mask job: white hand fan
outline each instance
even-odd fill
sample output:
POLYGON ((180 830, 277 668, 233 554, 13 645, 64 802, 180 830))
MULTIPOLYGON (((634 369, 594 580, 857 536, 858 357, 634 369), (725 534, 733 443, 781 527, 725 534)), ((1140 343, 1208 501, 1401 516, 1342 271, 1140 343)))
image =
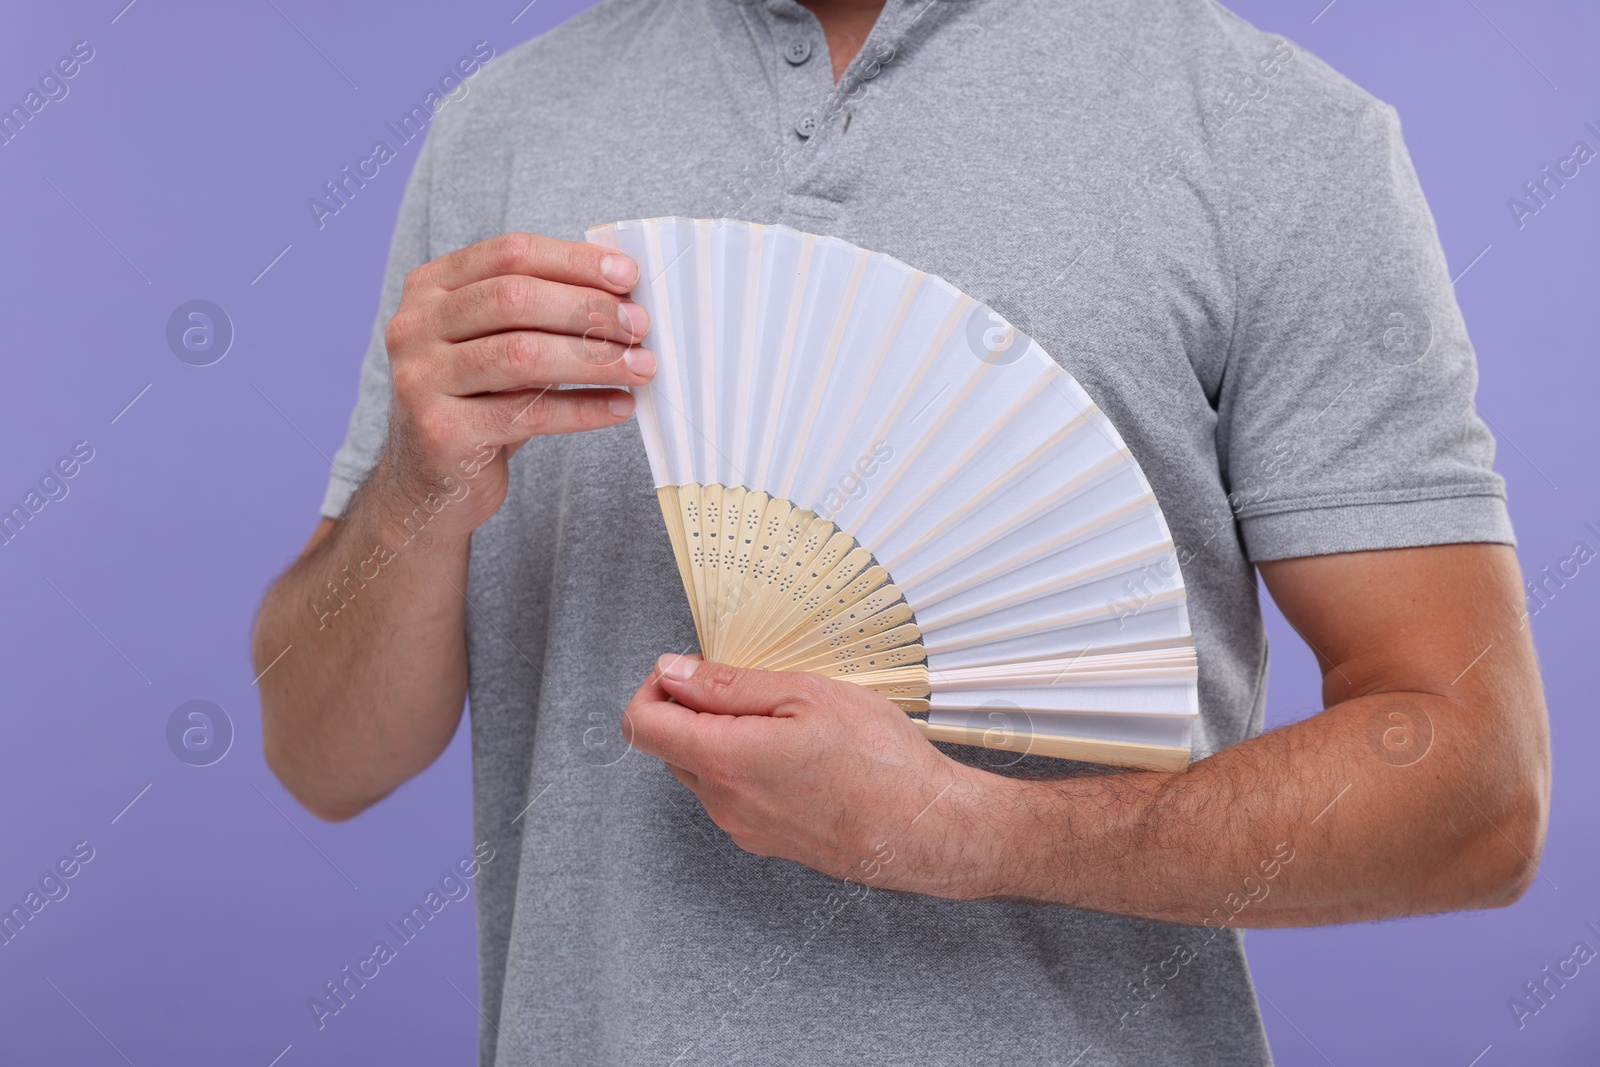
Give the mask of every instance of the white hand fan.
POLYGON ((913 714, 929 739, 1164 771, 1187 768, 1197 710, 1196 665, 1183 584, 1169 532, 1151 488, 1114 427, 1070 375, 990 309, 936 277, 838 239, 738 221, 661 218, 595 226, 587 237, 634 257, 643 272, 632 298, 648 310, 658 369, 652 384, 637 390, 637 417, 702 650, 708 660, 770 670, 803 670, 844 678, 880 692, 913 714))

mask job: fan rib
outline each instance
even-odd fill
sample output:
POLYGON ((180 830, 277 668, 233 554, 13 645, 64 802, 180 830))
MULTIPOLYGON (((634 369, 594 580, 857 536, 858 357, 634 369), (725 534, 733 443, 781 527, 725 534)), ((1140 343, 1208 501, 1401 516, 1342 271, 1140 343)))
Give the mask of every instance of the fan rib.
MULTIPOLYGON (((923 272, 909 269, 910 276, 903 290, 883 337, 867 367, 862 373, 862 380, 869 383, 877 381, 882 373, 884 363, 897 340, 915 300, 928 276, 923 272)), ((842 450, 849 435, 841 433, 835 437, 822 462, 816 464, 813 480, 795 499, 820 502, 823 480, 835 471, 842 450)), ((861 388, 853 391, 850 407, 840 424, 849 427, 854 426, 870 390, 861 388)), ((817 512, 825 518, 833 519, 838 507, 830 513, 817 512)), ((875 442, 868 441, 869 448, 875 442)))
POLYGON ((917 362, 904 376, 904 386, 887 413, 880 419, 875 432, 867 439, 873 442, 884 441, 899 422, 931 364, 943 353, 954 331, 969 311, 973 302, 968 298, 962 297, 955 301, 936 335, 919 356, 917 362))
MULTIPOLYGON (((926 565, 907 579, 907 586, 919 586, 930 576, 963 558, 967 558, 990 546, 1043 515, 1050 512, 1123 468, 1121 455, 1111 455, 1087 468, 1005 524, 984 532, 960 548, 952 550, 939 560, 926 565)), ((890 555, 894 562, 885 566, 897 567, 905 563, 911 548, 890 555)))
POLYGON ((1042 374, 1035 382, 1022 392, 1009 408, 995 420, 937 475, 929 479, 924 489, 881 527, 874 539, 882 545, 933 498, 944 489, 1027 408, 1049 387, 1049 378, 1042 374))
MULTIPOLYGON (((938 437, 955 413, 962 409, 985 378, 994 370, 996 365, 974 360, 976 367, 957 390, 953 397, 911 447, 906 456, 892 468, 855 518, 858 529, 865 532, 872 515, 884 499, 889 496, 905 472, 916 467, 916 460, 938 437)), ((881 543, 877 537, 870 538, 871 543, 881 543)))
POLYGON ((1092 583, 1103 578, 1123 573, 1142 564, 1146 565, 1171 554, 1173 546, 1170 540, 1157 545, 1141 548, 1092 565, 1067 572, 1047 582, 1032 584, 1017 592, 998 596, 952 613, 927 612, 925 605, 919 605, 925 624, 934 629, 953 626, 1092 583))
POLYGON ((806 452, 812 433, 818 421, 817 414, 833 373, 843 338, 858 299, 864 275, 872 254, 863 249, 856 249, 850 278, 835 315, 820 367, 816 371, 811 391, 799 424, 804 434, 792 450, 783 475, 776 483, 776 495, 795 500, 793 485, 801 458, 806 452))
MULTIPOLYGON (((787 387, 794 348, 798 335, 798 324, 808 286, 812 258, 817 238, 813 235, 803 233, 800 261, 794 278, 774 380, 774 386, 768 408, 767 429, 781 425, 781 415, 784 392, 787 387)), ((759 458, 754 471, 755 484, 771 488, 770 469, 771 434, 763 434, 760 441, 759 458)))
MULTIPOLYGON (((1096 409, 1092 407, 1080 412, 1001 474, 989 481, 967 501, 947 511, 923 533, 905 547, 888 555, 898 563, 938 538, 1010 487, 1020 478, 1049 457, 1054 449, 1062 445, 1081 430, 1096 409)), ((881 535, 885 541, 898 529, 898 523, 881 535)))
POLYGON ((1105 763, 1155 771, 1178 772, 1187 769, 1192 754, 1189 749, 1132 742, 1115 742, 1074 738, 1038 733, 1025 734, 993 728, 987 729, 930 723, 922 719, 914 719, 927 739, 1058 758, 1105 763))
MULTIPOLYGON (((685 408, 681 375, 688 362, 680 358, 677 350, 671 299, 656 300, 660 320, 656 333, 659 360, 658 367, 667 369, 669 373, 658 373, 652 381, 652 391, 662 389, 661 398, 679 417, 675 422, 677 450, 667 450, 666 472, 670 483, 686 483, 694 480, 686 466, 691 454, 688 437, 691 421, 685 408)), ((658 281, 666 289, 665 275, 671 264, 665 262, 660 227, 646 225, 645 230, 649 247, 648 264, 653 273, 652 289, 658 281)))
MULTIPOLYGON (((742 341, 737 357, 730 361, 730 386, 737 403, 737 415, 734 421, 734 438, 731 465, 734 477, 751 488, 758 488, 758 484, 745 473, 749 464, 750 395, 754 390, 739 391, 739 371, 746 365, 753 367, 757 357, 757 334, 760 318, 757 312, 764 261, 765 228, 753 227, 746 271, 742 341)), ((753 385, 756 378, 752 369, 750 379, 753 385)))
MULTIPOLYGON (((925 645, 930 655, 955 651, 1008 640, 1032 634, 1046 634, 1075 626, 1088 621, 1117 617, 1112 605, 1103 605, 1096 607, 1087 607, 1044 619, 1038 619, 959 639, 932 640, 926 635, 937 631, 932 627, 925 627, 925 645)), ((1184 603, 1186 590, 1180 585, 1151 594, 1140 602, 1140 611, 1174 602, 1184 603)))
POLYGON ((970 590, 977 586, 1025 567, 1060 551, 1124 524, 1149 506, 1148 500, 1138 498, 1090 519, 1048 541, 1037 544, 1013 556, 1008 557, 947 589, 929 595, 918 592, 917 599, 920 606, 926 608, 970 590))
POLYGON ((701 647, 708 660, 762 669, 819 673, 871 688, 913 716, 928 739, 1175 772, 1188 766, 1198 673, 1182 574, 1164 571, 1123 604, 1112 589, 1141 568, 1175 559, 1173 540, 1151 486, 1111 421, 1066 371, 1019 331, 1023 362, 970 358, 960 330, 987 308, 935 276, 837 239, 736 221, 667 217, 591 227, 589 239, 635 256, 644 272, 633 298, 649 310, 659 370, 652 384, 636 389, 639 430, 701 647), (895 459, 872 475, 871 492, 828 493, 843 461, 864 444, 895 459), (985 729, 983 710, 999 703, 1035 714, 1031 728, 985 729))

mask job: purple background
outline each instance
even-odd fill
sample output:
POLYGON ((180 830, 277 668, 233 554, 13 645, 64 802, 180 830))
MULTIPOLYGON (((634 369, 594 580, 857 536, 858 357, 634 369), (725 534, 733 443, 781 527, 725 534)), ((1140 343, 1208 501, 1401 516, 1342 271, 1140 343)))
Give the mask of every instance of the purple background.
MULTIPOLYGON (((338 6, 301 1, 66 0, 9 7, 0 36, 0 102, 9 107, 76 41, 89 39, 97 55, 0 155, 4 288, 0 303, 0 504, 14 504, 79 440, 96 455, 0 554, 3 847, 0 851, 0 903, 9 908, 78 840, 96 855, 9 945, 0 946, 0 1063, 106 1064, 471 1062, 477 1024, 472 905, 452 904, 320 1033, 306 1002, 472 848, 465 730, 432 769, 355 822, 328 826, 300 810, 264 766, 247 638, 258 597, 307 537, 351 406, 394 216, 416 143, 319 232, 304 204, 481 39, 502 53, 585 5, 572 0, 420 2, 338 6), (238 332, 227 358, 203 368, 178 361, 164 340, 168 315, 195 297, 220 303, 238 332), (221 704, 237 732, 230 752, 210 767, 187 766, 167 747, 168 716, 194 698, 221 704)), ((1496 429, 1526 571, 1559 563, 1580 539, 1600 549, 1595 420, 1600 164, 1590 166, 1520 231, 1505 204, 1524 184, 1600 123, 1599 11, 1580 0, 1335 0, 1238 0, 1233 8, 1263 28, 1288 35, 1397 108, 1436 217, 1481 362, 1480 408, 1496 429)), ((1587 968, 1519 1033, 1506 1000, 1600 925, 1599 776, 1591 768, 1600 732, 1587 697, 1600 602, 1600 565, 1587 566, 1534 620, 1555 727, 1556 798, 1540 880, 1511 910, 1314 930, 1249 932, 1247 942, 1279 1063, 1593 1063, 1600 1040, 1600 968, 1587 968)), ((1312 657, 1276 616, 1269 718, 1274 725, 1308 714, 1319 698, 1312 657)))

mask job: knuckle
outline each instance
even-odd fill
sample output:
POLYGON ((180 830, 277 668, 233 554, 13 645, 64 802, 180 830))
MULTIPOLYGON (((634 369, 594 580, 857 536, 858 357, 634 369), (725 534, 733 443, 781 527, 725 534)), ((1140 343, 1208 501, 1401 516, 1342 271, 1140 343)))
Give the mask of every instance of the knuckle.
POLYGON ((586 364, 596 367, 609 367, 621 361, 625 349, 619 343, 606 339, 595 332, 592 326, 585 331, 578 347, 578 354, 586 364))
POLYGON ((413 418, 418 443, 425 453, 431 456, 445 452, 449 447, 454 435, 454 421, 442 407, 434 406, 419 411, 413 418))
POLYGON ((391 359, 391 379, 393 391, 397 398, 407 399, 420 393, 423 384, 421 367, 414 361, 407 359, 391 359))
POLYGON ((391 351, 404 345, 417 327, 417 315, 407 306, 403 304, 390 318, 385 329, 385 339, 387 348, 391 351))
POLYGON ((504 409, 499 418, 500 423, 499 430, 508 431, 514 428, 532 435, 547 434, 552 424, 548 394, 542 393, 524 404, 504 409))
POLYGON ((523 310, 529 303, 532 289, 531 281, 521 276, 501 276, 493 287, 493 296, 499 309, 507 314, 515 314, 523 310))
POLYGON ((598 266, 599 252, 595 251, 596 247, 585 242, 573 242, 562 245, 558 258, 564 273, 571 277, 599 277, 598 266))
POLYGON ((543 345, 537 334, 525 331, 505 333, 503 344, 503 359, 508 367, 514 369, 523 369, 537 364, 543 356, 543 345))
POLYGON ((709 689, 725 691, 733 687, 739 679, 739 672, 736 668, 726 664, 716 663, 708 663, 703 666, 700 671, 696 672, 696 677, 704 676, 703 685, 709 689))
POLYGON ((429 285, 431 278, 431 264, 422 264, 408 271, 403 281, 402 288, 402 296, 409 296, 429 285))
POLYGON ((621 328, 617 308, 620 302, 615 299, 597 295, 586 297, 580 300, 575 310, 577 331, 585 337, 601 337, 621 328))
POLYGON ((492 265, 497 273, 520 272, 531 267, 536 247, 537 238, 533 234, 525 232, 511 232, 496 238, 492 256, 492 265))

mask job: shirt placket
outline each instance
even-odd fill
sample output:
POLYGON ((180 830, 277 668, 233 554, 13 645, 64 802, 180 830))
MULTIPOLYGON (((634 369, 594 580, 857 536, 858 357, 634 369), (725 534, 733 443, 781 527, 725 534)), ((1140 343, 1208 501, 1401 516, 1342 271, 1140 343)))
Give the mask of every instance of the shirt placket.
POLYGON ((813 15, 794 0, 763 0, 778 57, 774 64, 780 148, 781 211, 800 225, 837 223, 856 182, 856 168, 846 144, 852 99, 864 75, 875 76, 882 70, 876 59, 893 46, 905 0, 889 0, 877 25, 837 85, 833 82, 831 63, 823 30, 813 15))

